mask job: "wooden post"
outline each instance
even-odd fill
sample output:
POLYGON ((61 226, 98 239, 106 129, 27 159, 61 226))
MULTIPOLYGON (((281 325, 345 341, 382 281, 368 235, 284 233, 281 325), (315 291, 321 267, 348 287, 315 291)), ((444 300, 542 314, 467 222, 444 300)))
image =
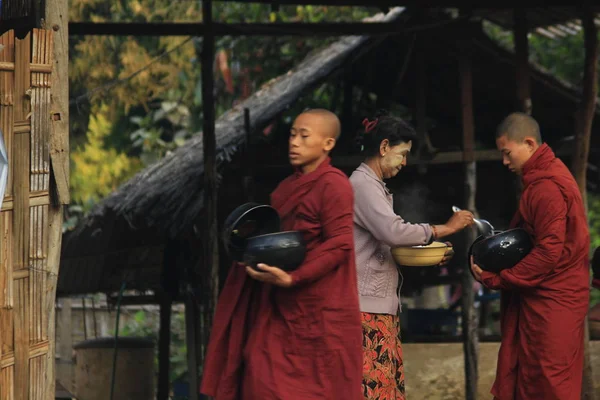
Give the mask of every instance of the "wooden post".
POLYGON ((513 13, 514 17, 514 36, 516 59, 516 73, 517 109, 520 111, 530 115, 532 111, 530 76, 528 59, 529 57, 528 34, 528 28, 526 12, 525 8, 515 8, 513 13))
MULTIPOLYGON (((583 93, 581 107, 578 114, 581 119, 576 132, 575 152, 572 165, 572 171, 581 192, 583 200, 587 210, 586 181, 588 160, 592 125, 595 114, 597 91, 598 36, 597 29, 594 22, 595 14, 591 8, 584 7, 582 15, 582 22, 584 30, 585 59, 583 85, 583 93)), ((589 323, 586 316, 584 339, 584 368, 581 399, 592 400, 598 398, 594 392, 594 386, 590 356, 589 339, 589 323)))
POLYGON ((425 142, 427 134, 426 117, 427 100, 426 96, 427 88, 427 82, 425 58, 426 49, 422 47, 422 41, 419 42, 415 49, 415 66, 417 75, 416 80, 415 120, 418 142, 418 146, 417 153, 419 157, 418 168, 420 173, 426 173, 426 166, 421 162, 423 153, 426 147, 426 143, 425 142))
POLYGON ((74 392, 73 377, 73 372, 72 353, 73 349, 72 342, 72 302, 71 298, 64 298, 59 300, 61 305, 60 312, 60 323, 56 323, 60 336, 60 343, 56 344, 59 350, 60 356, 57 367, 57 380, 70 392, 74 392))
POLYGON ((205 29, 202 52, 202 84, 203 130, 204 174, 204 199, 205 217, 204 240, 204 268, 203 275, 207 275, 209 280, 206 287, 210 292, 206 298, 209 303, 204 311, 206 315, 207 329, 210 325, 218 299, 219 279, 219 259, 217 209, 217 181, 216 158, 215 115, 213 92, 214 84, 213 70, 214 56, 214 33, 212 29, 212 0, 203 0, 202 4, 203 8, 203 21, 205 29))
MULTIPOLYGON (((524 113, 531 115, 532 109, 529 63, 528 28, 526 10, 520 7, 513 10, 513 18, 514 22, 513 31, 515 45, 516 65, 516 88, 517 110, 524 113)), ((515 177, 515 191, 517 207, 519 203, 523 187, 522 181, 520 177, 515 177)))
POLYGON ((161 290, 157 295, 160 304, 159 319, 158 362, 158 376, 156 400, 168 400, 170 391, 170 355, 172 306, 173 300, 177 295, 177 291, 179 283, 179 276, 178 272, 180 267, 177 263, 178 261, 179 250, 178 243, 167 238, 164 248, 161 275, 161 290))
MULTIPOLYGON (((463 135, 463 159, 465 166, 465 190, 466 208, 476 213, 475 205, 476 183, 476 164, 474 154, 475 139, 474 134, 474 124, 472 90, 472 80, 471 57, 468 51, 468 43, 464 42, 459 61, 459 68, 461 95, 462 123, 463 135)), ((463 291, 462 302, 462 321, 463 343, 465 362, 465 399, 470 400, 475 400, 477 396, 478 368, 478 328, 477 315, 474 309, 474 295, 473 286, 474 280, 470 271, 468 259, 462 275, 462 287, 463 291)), ((467 248, 475 239, 472 230, 466 230, 467 248)))
POLYGON ((158 353, 159 357, 157 395, 156 400, 169 400, 170 379, 169 375, 170 367, 171 317, 172 300, 170 294, 166 292, 161 295, 160 302, 160 313, 158 353))
POLYGON ((351 66, 346 66, 343 72, 343 93, 342 116, 341 120, 342 126, 342 131, 347 132, 352 132, 353 105, 354 97, 354 86, 352 80, 352 75, 351 66))
POLYGON ((252 134, 250 116, 250 111, 248 108, 244 108, 244 127, 246 135, 246 155, 245 172, 243 180, 244 189, 246 200, 250 202, 254 200, 254 184, 255 162, 254 145, 252 141, 252 134))
POLYGON ((198 371, 196 339, 197 335, 198 317, 197 306, 193 300, 190 293, 186 293, 185 304, 185 319, 187 351, 189 386, 189 400, 199 400, 199 386, 198 371))
MULTIPOLYGON (((51 174, 50 192, 52 201, 48 209, 48 259, 47 269, 45 311, 48 316, 48 336, 49 348, 47 356, 47 366, 44 399, 51 400, 55 399, 55 299, 61 252, 63 213, 63 205, 69 203, 69 118, 68 31, 68 24, 69 4, 67 0, 44 1, 45 7, 44 11, 46 28, 54 30, 53 55, 54 64, 51 79, 51 121, 52 127, 49 146, 50 150, 51 174)), ((66 350, 69 357, 72 350, 70 341, 64 345, 70 348, 61 348, 61 353, 66 350)), ((72 383, 68 381, 69 388, 72 388, 72 383)))

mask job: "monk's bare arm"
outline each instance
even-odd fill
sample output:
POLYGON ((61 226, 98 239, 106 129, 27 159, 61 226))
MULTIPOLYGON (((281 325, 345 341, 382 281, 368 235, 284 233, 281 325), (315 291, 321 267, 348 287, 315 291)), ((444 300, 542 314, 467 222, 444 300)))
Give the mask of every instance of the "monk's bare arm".
POLYGON ((314 188, 322 192, 322 201, 321 220, 323 236, 323 242, 313 250, 321 255, 304 263, 295 271, 291 273, 293 286, 317 280, 341 265, 347 264, 348 257, 353 257, 352 251, 353 247, 353 192, 348 179, 344 176, 336 174, 327 174, 327 179, 322 186, 314 188))
POLYGON ((549 180, 545 180, 532 189, 530 205, 533 221, 535 236, 535 247, 522 261, 512 268, 501 271, 499 275, 487 273, 482 274, 483 283, 490 288, 495 289, 529 288, 538 286, 555 268, 561 256, 563 250, 566 230, 566 222, 567 208, 566 203, 557 185, 549 180))

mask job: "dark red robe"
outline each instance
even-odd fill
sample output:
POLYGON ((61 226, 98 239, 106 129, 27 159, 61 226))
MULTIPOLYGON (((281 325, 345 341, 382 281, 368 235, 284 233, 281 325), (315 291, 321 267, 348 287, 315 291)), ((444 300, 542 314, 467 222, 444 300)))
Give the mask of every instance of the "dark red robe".
POLYGON ((501 301, 501 323, 502 339, 498 361, 496 379, 491 392, 499 400, 580 400, 583 368, 583 355, 584 321, 589 305, 589 258, 590 239, 585 211, 579 189, 570 172, 545 143, 533 155, 525 164, 523 170, 523 190, 518 211, 510 226, 524 228, 533 236, 535 247, 517 266, 497 274, 486 272, 482 274, 483 283, 489 288, 502 290, 501 301))
POLYGON ((232 268, 219 300, 204 368, 201 392, 213 396, 218 400, 286 400, 337 399, 362 400, 362 337, 353 241, 353 192, 346 175, 331 166, 328 158, 314 172, 304 175, 297 173, 284 180, 271 195, 272 205, 281 214, 283 230, 298 230, 303 232, 307 246, 307 254, 304 262, 292 275, 294 284, 292 288, 282 288, 256 282, 247 276, 243 268, 232 268))

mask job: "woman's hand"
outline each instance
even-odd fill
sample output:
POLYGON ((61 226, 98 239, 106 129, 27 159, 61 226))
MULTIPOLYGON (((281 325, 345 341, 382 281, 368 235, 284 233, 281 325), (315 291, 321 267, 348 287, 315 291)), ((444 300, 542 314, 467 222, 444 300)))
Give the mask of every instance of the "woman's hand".
POLYGON ((292 279, 291 275, 279 268, 271 266, 264 264, 258 264, 257 267, 264 272, 257 271, 250 266, 246 266, 246 270, 249 276, 256 280, 266 283, 269 283, 281 287, 292 287, 292 279))
POLYGON ((445 224, 456 233, 470 226, 474 223, 474 216, 470 211, 462 210, 461 211, 455 212, 445 224))
POLYGON ((434 225, 434 231, 435 239, 438 239, 452 235, 470 226, 474 223, 474 217, 472 213, 468 211, 463 210, 455 212, 451 218, 443 225, 434 225))
POLYGON ((444 255, 444 257, 440 263, 439 265, 442 266, 448 264, 453 257, 455 253, 451 242, 445 242, 445 243, 448 247, 444 255))

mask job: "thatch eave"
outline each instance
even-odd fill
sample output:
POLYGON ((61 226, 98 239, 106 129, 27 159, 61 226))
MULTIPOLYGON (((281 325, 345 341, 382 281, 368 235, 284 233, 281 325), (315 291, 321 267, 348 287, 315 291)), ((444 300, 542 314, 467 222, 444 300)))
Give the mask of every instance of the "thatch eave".
MULTIPOLYGON (((199 133, 191 139, 182 147, 139 173, 96 206, 84 222, 86 226, 93 225, 95 221, 112 212, 128 221, 132 227, 152 226, 165 231, 170 237, 175 237, 189 227, 202 208, 203 140, 199 133)), ((308 56, 294 69, 266 83, 259 90, 216 120, 215 129, 217 144, 217 162, 227 161, 245 140, 244 109, 248 109, 251 116, 250 128, 254 129, 265 125, 288 107, 303 93, 321 82, 353 56, 353 52, 371 39, 367 36, 347 36, 308 56)), ((390 22, 399 19, 405 8, 395 8, 385 15, 380 14, 368 20, 390 22)))

